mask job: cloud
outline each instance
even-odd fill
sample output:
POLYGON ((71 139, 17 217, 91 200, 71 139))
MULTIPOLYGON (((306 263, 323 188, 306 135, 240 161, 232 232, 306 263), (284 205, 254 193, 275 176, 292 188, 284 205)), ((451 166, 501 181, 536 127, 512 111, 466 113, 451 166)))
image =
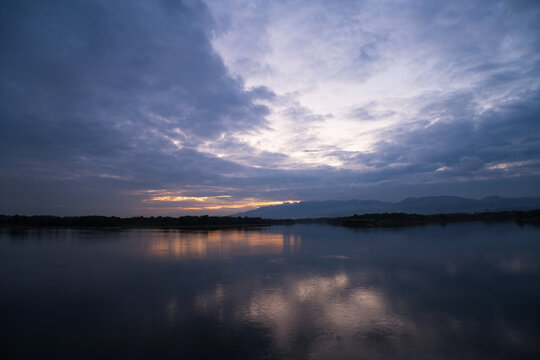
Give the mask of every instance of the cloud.
MULTIPOLYGON (((274 3, 259 2, 245 3, 233 1, 207 1, 212 12, 219 19, 226 17, 231 25, 222 33, 217 33, 212 40, 214 45, 232 72, 244 77, 247 84, 269 86, 279 96, 292 96, 299 106, 317 116, 334 115, 315 125, 308 117, 302 123, 310 136, 295 149, 292 140, 273 149, 289 154, 300 148, 319 148, 321 143, 342 151, 367 151, 393 129, 404 127, 421 119, 432 123, 445 114, 445 106, 452 107, 450 116, 466 116, 472 121, 476 115, 467 110, 465 106, 473 106, 477 112, 485 112, 529 96, 537 87, 539 78, 538 65, 540 8, 536 5, 503 1, 494 6, 482 1, 459 1, 435 4, 429 1, 384 2, 376 1, 326 3, 322 1, 274 3), (246 57, 272 69, 272 74, 244 69, 237 59, 246 57), (464 104, 462 115, 457 112, 460 103, 464 104)), ((265 133, 265 137, 277 144, 298 130, 280 130, 273 133, 265 133)), ((271 126, 284 121, 280 103, 268 105, 277 119, 271 119, 271 126)), ((327 157, 318 159, 319 163, 336 164, 329 152, 327 157)))
POLYGON ((176 6, 142 3, 110 2, 37 4, 24 2, 16 4, 4 4, 4 33, 2 65, 2 96, 4 125, 7 129, 2 140, 6 147, 12 148, 17 146, 12 139, 24 136, 27 140, 24 147, 28 152, 38 148, 62 153, 63 147, 100 155, 132 148, 148 142, 155 143, 168 138, 178 139, 180 143, 193 146, 201 141, 218 136, 223 132, 253 129, 263 124, 267 109, 252 102, 252 94, 243 90, 242 81, 229 77, 220 58, 214 52, 208 38, 208 32, 213 25, 204 5, 198 2, 173 2, 176 6))
MULTIPOLYGON (((26 1, 1 3, 0 24, 0 212, 51 213, 152 214, 146 191, 158 189, 174 197, 215 199, 221 205, 320 199, 375 198, 391 201, 418 194, 494 195, 538 195, 540 151, 539 122, 540 8, 536 2, 519 1, 434 3, 430 1, 381 2, 375 1, 329 3, 325 1, 272 2, 202 1, 191 0, 150 2, 107 1, 42 3, 26 1)), ((162 210, 179 215, 180 209, 162 210)))
MULTIPOLYGON (((254 103, 255 99, 272 97, 271 91, 262 87, 246 91, 241 80, 230 77, 220 57, 214 52, 208 37, 214 25, 204 4, 199 1, 143 3, 97 1, 81 3, 61 1, 51 4, 30 2, 2 3, 1 113, 2 129, 0 136, 3 182, 8 183, 18 178, 29 178, 50 181, 88 183, 105 177, 128 186, 148 187, 217 181, 221 176, 239 169, 237 165, 197 152, 196 147, 225 133, 251 131, 265 125, 266 106, 254 103)), ((102 191, 116 191, 115 186, 102 191)), ((104 186, 95 182, 96 187, 104 186)))

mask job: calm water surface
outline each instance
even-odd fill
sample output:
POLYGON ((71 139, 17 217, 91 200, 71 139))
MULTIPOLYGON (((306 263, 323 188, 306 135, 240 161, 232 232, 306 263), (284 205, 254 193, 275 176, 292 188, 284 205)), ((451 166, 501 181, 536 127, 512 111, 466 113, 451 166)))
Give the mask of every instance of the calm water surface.
POLYGON ((253 358, 330 359, 540 359, 540 228, 509 223, 466 223, 395 229, 354 230, 322 225, 295 225, 246 230, 192 231, 129 230, 125 231, 53 230, 18 230, 0 229, 0 358, 50 358, 82 359, 119 358, 230 359, 253 358))

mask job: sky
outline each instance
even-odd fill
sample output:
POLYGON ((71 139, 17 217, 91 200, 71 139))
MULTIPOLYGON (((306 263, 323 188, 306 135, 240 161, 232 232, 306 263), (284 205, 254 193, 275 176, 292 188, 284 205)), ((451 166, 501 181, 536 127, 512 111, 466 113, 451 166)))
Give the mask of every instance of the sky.
POLYGON ((231 214, 265 205, 296 201, 364 199, 398 201, 411 196, 453 195, 477 198, 488 196, 540 196, 540 2, 533 0, 394 0, 338 1, 142 0, 18 1, 0 1, 0 214, 109 215, 121 216, 231 214))

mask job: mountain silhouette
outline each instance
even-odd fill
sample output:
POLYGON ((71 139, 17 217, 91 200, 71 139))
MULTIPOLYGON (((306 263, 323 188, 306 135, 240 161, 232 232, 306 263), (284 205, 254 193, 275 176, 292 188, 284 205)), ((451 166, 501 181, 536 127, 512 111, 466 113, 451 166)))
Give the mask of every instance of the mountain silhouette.
POLYGON ((297 203, 287 203, 262 207, 233 215, 238 216, 259 217, 272 219, 333 217, 350 216, 354 214, 397 212, 424 214, 495 211, 540 209, 540 198, 505 198, 497 196, 491 196, 478 200, 455 196, 429 196, 427 197, 410 197, 398 202, 388 202, 372 200, 352 200, 304 201, 297 203))

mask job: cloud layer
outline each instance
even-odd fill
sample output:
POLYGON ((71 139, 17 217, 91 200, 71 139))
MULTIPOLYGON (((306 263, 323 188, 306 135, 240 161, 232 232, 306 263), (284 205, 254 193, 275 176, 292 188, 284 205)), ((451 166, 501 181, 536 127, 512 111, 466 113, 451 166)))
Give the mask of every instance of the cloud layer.
POLYGON ((410 195, 451 194, 478 197, 494 194, 510 196, 540 195, 540 10, 535 1, 454 1, 443 5, 427 1, 386 1, 340 2, 308 1, 278 2, 194 1, 144 2, 118 1, 57 1, 48 4, 26 1, 2 3, 0 29, 0 190, 0 213, 104 214, 129 215, 143 214, 226 213, 270 202, 322 199, 372 198, 395 201, 410 195))

